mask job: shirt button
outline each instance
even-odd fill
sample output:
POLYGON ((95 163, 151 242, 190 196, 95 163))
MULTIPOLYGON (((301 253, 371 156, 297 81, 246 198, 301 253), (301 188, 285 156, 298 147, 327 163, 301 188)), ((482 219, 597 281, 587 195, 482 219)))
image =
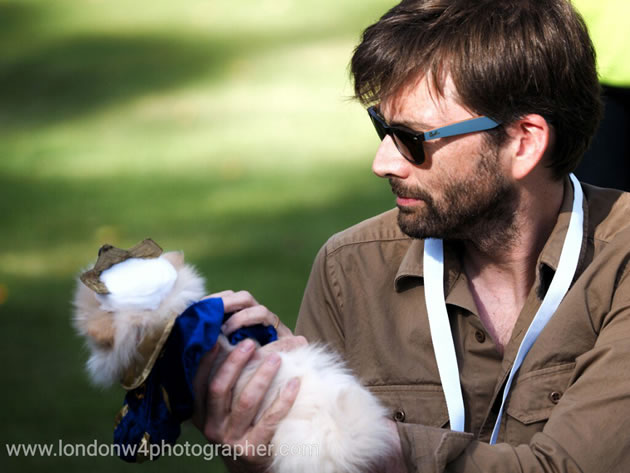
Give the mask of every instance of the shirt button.
POLYGON ((404 411, 405 410, 399 409, 395 411, 393 418, 396 422, 404 422, 406 415, 404 411))
POLYGON ((550 399, 552 403, 557 404, 561 398, 562 397, 562 393, 556 391, 549 393, 549 399, 550 399))
POLYGON ((480 343, 484 343, 486 339, 486 336, 484 332, 480 330, 477 330, 475 333, 475 339, 480 343))

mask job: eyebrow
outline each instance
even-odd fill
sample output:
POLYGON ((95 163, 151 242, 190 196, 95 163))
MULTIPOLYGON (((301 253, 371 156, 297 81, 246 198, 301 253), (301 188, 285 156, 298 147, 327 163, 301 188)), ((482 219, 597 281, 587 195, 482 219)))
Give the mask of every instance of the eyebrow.
POLYGON ((390 126, 395 127, 402 127, 407 128, 411 130, 423 132, 431 130, 437 128, 437 127, 421 122, 414 122, 408 121, 402 120, 404 121, 396 121, 389 123, 390 126))
POLYGON ((388 122, 384 117, 379 107, 375 107, 378 113, 386 122, 389 126, 396 127, 402 127, 418 132, 423 132, 432 130, 439 127, 430 125, 426 123, 422 122, 413 122, 404 120, 402 121, 398 121, 388 122))

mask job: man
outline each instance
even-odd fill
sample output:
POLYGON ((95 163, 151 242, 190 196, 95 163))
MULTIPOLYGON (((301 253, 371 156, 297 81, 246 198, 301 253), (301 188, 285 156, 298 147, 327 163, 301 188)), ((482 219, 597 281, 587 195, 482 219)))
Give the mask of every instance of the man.
MULTIPOLYGON (((357 96, 366 105, 382 142, 372 163, 375 174, 389 180, 398 207, 332 237, 317 255, 300 312, 296 332, 311 342, 323 340, 341 352, 351 368, 391 410, 392 435, 399 435, 401 448, 391 460, 403 459, 410 472, 625 472, 630 464, 630 450, 626 429, 630 423, 630 197, 620 192, 579 185, 568 177, 586 149, 598 123, 601 109, 593 49, 583 22, 566 0, 405 0, 366 30, 351 62, 357 96)), ((296 392, 289 386, 259 424, 251 425, 251 414, 274 372, 270 367, 249 389, 244 409, 207 408, 204 431, 210 440, 237 444, 245 439, 270 440, 274 422, 289 409, 296 392)), ((210 387, 210 404, 221 404, 249 355, 242 352, 228 361, 210 387)), ((245 308, 235 316, 235 325, 256 321, 273 323, 276 317, 247 294, 225 294, 234 308, 245 308)), ((251 458, 238 465, 246 469, 259 461, 251 458)), ((391 462, 382 471, 400 469, 391 462)))

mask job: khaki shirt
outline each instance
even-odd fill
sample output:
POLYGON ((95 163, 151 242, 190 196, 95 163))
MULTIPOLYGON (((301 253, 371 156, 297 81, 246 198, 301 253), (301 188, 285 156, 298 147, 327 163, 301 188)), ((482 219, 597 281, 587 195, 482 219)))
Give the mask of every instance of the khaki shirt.
POLYGON ((447 306, 457 355, 466 414, 465 434, 448 430, 448 416, 434 355, 426 311, 423 281, 423 241, 411 239, 398 230, 396 209, 375 217, 332 237, 318 253, 301 306, 296 332, 313 341, 325 341, 340 352, 369 389, 390 409, 392 419, 397 420, 404 453, 411 471, 430 472, 630 472, 630 269, 630 194, 584 185, 585 230, 579 264, 572 287, 525 359, 512 385, 496 446, 488 443, 500 403, 501 393, 521 341, 542 300, 557 266, 570 216, 573 194, 567 179, 563 204, 555 227, 538 259, 535 283, 520 314, 502 357, 482 323, 458 257, 458 244, 445 242, 445 290, 447 306))

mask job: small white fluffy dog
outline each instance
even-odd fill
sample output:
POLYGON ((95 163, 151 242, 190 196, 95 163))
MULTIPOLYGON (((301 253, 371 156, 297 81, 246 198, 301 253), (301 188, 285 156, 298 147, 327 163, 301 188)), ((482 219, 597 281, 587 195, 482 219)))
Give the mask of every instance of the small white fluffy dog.
MULTIPOLYGON (((93 383, 104 386, 120 382, 125 389, 134 389, 143 382, 160 352, 176 317, 205 294, 203 280, 191 266, 184 264, 182 253, 173 252, 154 257, 129 258, 79 281, 74 302, 74 325, 87 340, 91 355, 87 365, 93 383)), ((271 471, 275 473, 345 473, 366 472, 382 461, 391 449, 391 436, 384 420, 387 411, 372 394, 359 383, 335 354, 321 346, 308 345, 289 352, 280 352, 281 366, 261 406, 261 412, 268 407, 290 379, 297 377, 301 380, 298 396, 286 418, 280 423, 272 440, 275 449, 271 471)), ((234 400, 262 360, 249 362, 235 388, 234 400)), ((227 351, 233 348, 221 334, 219 342, 227 351)))

